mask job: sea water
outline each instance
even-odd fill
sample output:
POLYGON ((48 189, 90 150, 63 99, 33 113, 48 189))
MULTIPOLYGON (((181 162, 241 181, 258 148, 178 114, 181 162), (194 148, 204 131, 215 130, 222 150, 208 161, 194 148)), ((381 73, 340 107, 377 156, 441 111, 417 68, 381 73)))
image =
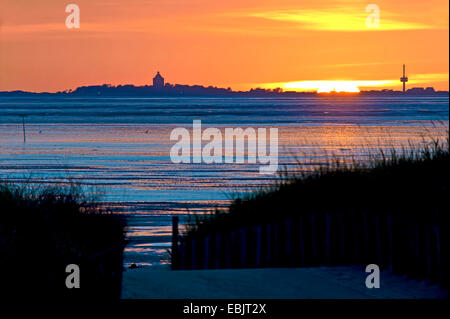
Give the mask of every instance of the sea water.
POLYGON ((4 181, 42 185, 76 182, 90 191, 98 194, 98 198, 121 213, 129 216, 127 234, 129 242, 125 250, 125 266, 134 263, 146 267, 167 267, 167 250, 170 246, 171 215, 178 214, 184 224, 189 213, 203 213, 215 207, 224 207, 235 195, 272 183, 276 175, 259 174, 259 164, 237 164, 173 163, 170 158, 170 149, 175 142, 170 140, 171 130, 180 127, 192 128, 193 120, 200 120, 204 128, 213 127, 222 130, 227 127, 278 128, 279 167, 291 169, 307 169, 324 162, 332 155, 365 160, 369 152, 381 148, 398 148, 409 143, 420 144, 428 137, 446 138, 448 134, 449 97, 355 97, 251 98, 76 98, 54 97, 0 98, 0 179, 4 181))

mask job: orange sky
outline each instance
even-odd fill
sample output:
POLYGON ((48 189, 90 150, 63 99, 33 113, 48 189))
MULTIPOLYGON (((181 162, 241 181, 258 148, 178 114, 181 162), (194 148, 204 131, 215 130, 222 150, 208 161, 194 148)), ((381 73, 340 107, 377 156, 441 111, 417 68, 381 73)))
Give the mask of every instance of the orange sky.
POLYGON ((112 0, 0 0, 0 90, 54 91, 72 89, 78 86, 108 83, 148 85, 158 69, 169 83, 212 85, 237 89, 248 89, 252 87, 296 87, 286 82, 301 82, 300 87, 308 86, 315 81, 338 81, 349 80, 367 83, 362 89, 370 88, 371 83, 381 83, 377 87, 400 89, 401 63, 406 63, 411 86, 431 86, 443 90, 449 90, 449 9, 447 0, 385 0, 379 1, 263 0, 112 0), (66 16, 65 8, 68 3, 78 4, 81 12, 81 29, 68 29, 65 25, 66 16), (368 28, 365 22, 367 16, 366 5, 376 3, 380 9, 380 29, 368 28))

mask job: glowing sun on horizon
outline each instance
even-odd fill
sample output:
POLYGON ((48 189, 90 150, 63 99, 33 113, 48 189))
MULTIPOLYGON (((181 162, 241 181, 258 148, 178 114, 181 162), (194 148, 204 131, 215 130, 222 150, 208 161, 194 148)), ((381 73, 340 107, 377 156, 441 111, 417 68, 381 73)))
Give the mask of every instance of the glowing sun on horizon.
POLYGON ((386 85, 387 86, 391 86, 398 83, 397 81, 391 80, 365 81, 337 80, 333 80, 331 81, 303 81, 295 82, 273 83, 266 85, 267 88, 275 88, 279 87, 286 91, 315 91, 319 93, 341 92, 346 93, 356 93, 360 92, 360 87, 373 87, 386 85))
POLYGON ((350 93, 356 93, 360 92, 360 91, 357 85, 351 82, 341 81, 337 81, 332 83, 327 83, 321 84, 317 90, 318 93, 343 92, 350 93))

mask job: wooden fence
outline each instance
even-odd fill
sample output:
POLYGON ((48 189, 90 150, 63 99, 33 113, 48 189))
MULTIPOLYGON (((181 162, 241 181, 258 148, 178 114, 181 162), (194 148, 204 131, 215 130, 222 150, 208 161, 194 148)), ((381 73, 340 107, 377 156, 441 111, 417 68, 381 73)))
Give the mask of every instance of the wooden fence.
POLYGON ((319 213, 305 214, 295 217, 279 220, 272 223, 239 229, 234 231, 217 233, 209 236, 195 238, 178 236, 178 217, 173 218, 172 270, 277 267, 309 267, 323 265, 359 265, 376 264, 382 269, 390 269, 395 273, 419 279, 427 278, 431 283, 439 283, 444 288, 448 288, 448 231, 446 227, 430 224, 413 217, 368 213, 319 213))

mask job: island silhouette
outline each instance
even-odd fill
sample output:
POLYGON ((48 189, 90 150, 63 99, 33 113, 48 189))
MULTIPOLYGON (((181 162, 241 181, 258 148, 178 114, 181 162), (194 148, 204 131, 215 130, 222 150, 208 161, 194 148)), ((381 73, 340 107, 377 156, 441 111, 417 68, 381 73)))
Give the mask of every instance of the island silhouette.
POLYGON ((406 95, 411 96, 449 96, 449 91, 437 91, 432 87, 423 88, 418 87, 405 90, 405 83, 407 80, 404 73, 401 79, 403 83, 403 90, 399 91, 388 89, 360 91, 356 93, 352 92, 339 92, 333 91, 326 93, 321 93, 314 91, 303 92, 295 91, 286 91, 281 88, 266 89, 262 88, 253 88, 247 91, 233 91, 230 87, 226 88, 221 88, 213 86, 191 85, 174 84, 166 83, 159 70, 153 79, 153 85, 136 86, 131 84, 121 85, 116 86, 109 84, 81 86, 73 90, 59 91, 54 93, 44 92, 31 92, 19 90, 0 92, 0 97, 11 96, 31 96, 35 95, 54 96, 81 97, 85 96, 90 97, 96 96, 107 97, 293 97, 322 95, 349 95, 402 96, 406 95))

